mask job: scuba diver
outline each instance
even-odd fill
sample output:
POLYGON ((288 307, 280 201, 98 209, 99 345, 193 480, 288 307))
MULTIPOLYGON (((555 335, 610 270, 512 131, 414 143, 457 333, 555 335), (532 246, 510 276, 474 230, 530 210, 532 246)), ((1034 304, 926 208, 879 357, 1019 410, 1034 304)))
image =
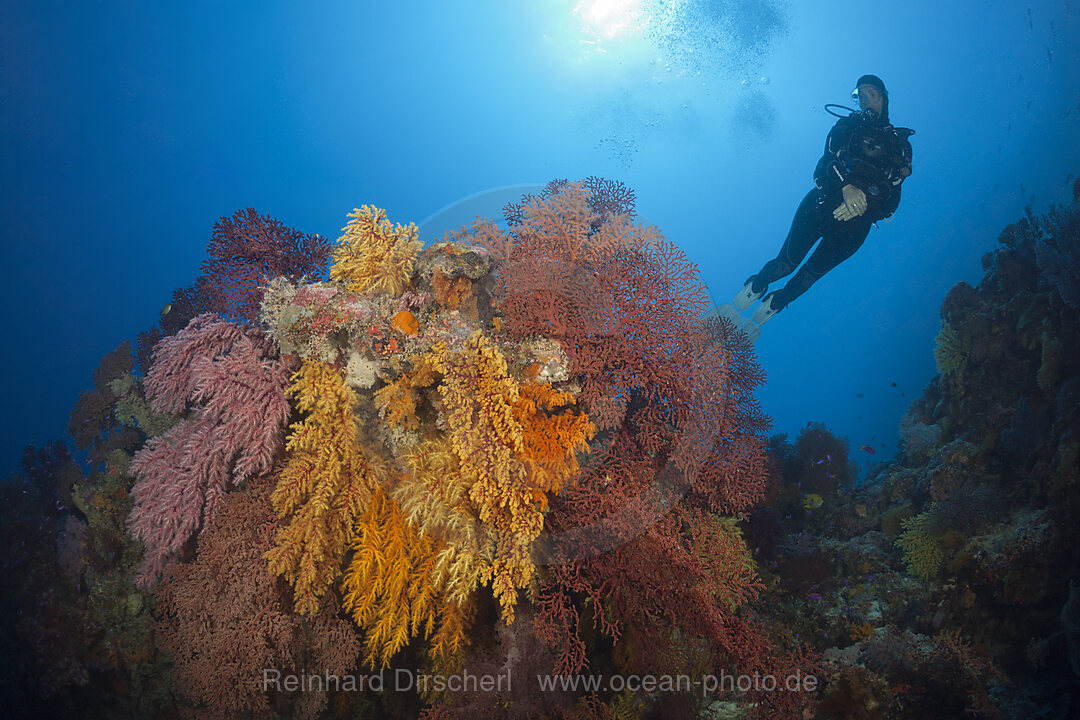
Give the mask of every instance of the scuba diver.
POLYGON ((758 300, 762 301, 744 328, 751 342, 756 342, 763 324, 805 292, 826 273, 853 254, 864 243, 872 224, 889 217, 895 212, 900 201, 902 182, 911 174, 912 148, 908 139, 915 130, 891 126, 889 118, 889 96, 883 81, 875 75, 864 75, 858 79, 851 98, 857 101, 860 110, 826 104, 826 110, 839 118, 827 136, 824 153, 814 171, 815 187, 806 194, 798 207, 785 242, 777 255, 747 280, 745 286, 730 303, 719 307, 715 312, 740 326, 739 314, 758 300), (821 242, 807 261, 783 288, 766 293, 769 284, 793 273, 819 238, 821 242), (833 112, 830 107, 838 107, 851 113, 845 116, 833 112))

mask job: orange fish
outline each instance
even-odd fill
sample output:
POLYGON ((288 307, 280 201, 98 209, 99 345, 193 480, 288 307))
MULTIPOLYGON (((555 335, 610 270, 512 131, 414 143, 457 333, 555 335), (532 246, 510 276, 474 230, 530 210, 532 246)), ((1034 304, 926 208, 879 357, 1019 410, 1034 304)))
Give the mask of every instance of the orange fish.
POLYGON ((861 445, 860 447, 861 449, 869 454, 875 454, 875 451, 873 447, 866 445, 861 445))

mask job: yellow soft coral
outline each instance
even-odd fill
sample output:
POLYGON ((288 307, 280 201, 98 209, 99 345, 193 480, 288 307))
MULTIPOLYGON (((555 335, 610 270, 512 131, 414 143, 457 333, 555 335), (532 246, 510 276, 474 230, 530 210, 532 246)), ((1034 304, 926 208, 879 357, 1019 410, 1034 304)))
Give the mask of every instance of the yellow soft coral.
POLYGON ((389 427, 401 427, 414 430, 419 427, 419 421, 415 413, 419 398, 407 375, 403 375, 395 381, 385 386, 374 393, 374 401, 381 417, 389 427))
POLYGON ((931 513, 935 504, 932 503, 928 510, 914 517, 904 519, 901 524, 905 530, 896 541, 896 545, 904 551, 903 559, 910 572, 924 579, 930 579, 937 575, 944 561, 944 547, 941 537, 932 530, 931 513))
POLYGON ((513 621, 517 589, 527 586, 536 572, 530 554, 531 543, 541 533, 547 491, 556 492, 577 469, 575 451, 586 448, 585 441, 594 431, 585 414, 548 415, 548 410, 570 404, 571 396, 534 384, 521 389, 508 373, 506 362, 500 351, 477 330, 465 342, 461 352, 450 354, 442 345, 434 348, 444 380, 439 387, 462 478, 469 484, 469 496, 478 511, 480 520, 495 529, 496 554, 488 577, 507 624, 513 621))
POLYGON ((420 420, 416 415, 417 408, 422 400, 420 389, 430 387, 434 382, 441 361, 438 354, 429 352, 416 359, 411 370, 374 393, 374 401, 381 417, 390 428, 403 427, 413 431, 420 427, 420 420))
POLYGON ((460 652, 465 641, 468 594, 477 583, 474 578, 465 594, 450 586, 454 577, 465 577, 469 573, 453 566, 452 557, 469 564, 468 558, 433 535, 421 533, 407 518, 393 498, 379 488, 365 513, 360 519, 356 538, 352 545, 353 556, 342 583, 343 606, 365 633, 365 661, 369 666, 386 668, 395 654, 405 646, 410 638, 419 634, 433 638, 428 652, 434 661, 444 660, 460 652))
POLYGON ((507 623, 512 622, 517 588, 526 587, 535 572, 529 553, 530 542, 542 532, 543 516, 525 480, 525 467, 515 458, 524 452, 523 429, 514 416, 514 406, 519 399, 518 386, 508 374, 505 360, 497 348, 487 342, 480 332, 475 332, 466 341, 462 352, 444 355, 441 369, 445 378, 438 389, 444 401, 448 425, 463 477, 470 484, 469 496, 478 510, 481 521, 492 526, 496 532, 496 552, 491 572, 492 588, 507 623))
POLYGON ((304 420, 293 425, 287 444, 290 455, 271 498, 275 512, 287 523, 277 529, 273 545, 266 555, 271 573, 282 576, 293 586, 295 610, 309 616, 317 611, 321 597, 339 575, 346 550, 353 539, 356 520, 367 506, 372 492, 385 476, 385 469, 364 455, 359 439, 352 410, 356 398, 339 371, 323 363, 308 360, 293 376, 289 392, 296 400, 299 410, 309 414, 304 420))
POLYGON ((348 215, 352 218, 343 229, 344 233, 332 255, 331 280, 345 284, 351 292, 362 293, 380 291, 398 295, 406 289, 413 270, 416 256, 423 244, 417 239, 418 231, 415 224, 393 226, 387 218, 385 210, 365 204, 348 215))
POLYGON ((965 366, 971 349, 969 341, 961 336, 950 324, 945 322, 935 340, 934 356, 938 372, 943 375, 960 374, 965 366))
POLYGON ((424 441, 404 453, 403 459, 409 468, 409 478, 394 490, 393 495, 410 521, 416 524, 422 533, 431 534, 456 544, 474 548, 479 552, 485 542, 469 499, 470 482, 462 476, 459 461, 450 436, 440 435, 424 441))
POLYGON ((441 436, 421 443, 404 456, 410 470, 409 478, 394 490, 393 496, 410 522, 415 523, 421 533, 432 536, 446 544, 438 556, 434 571, 437 584, 449 602, 463 605, 491 567, 492 538, 490 530, 479 522, 469 499, 469 482, 460 474, 460 464, 449 437, 441 436))

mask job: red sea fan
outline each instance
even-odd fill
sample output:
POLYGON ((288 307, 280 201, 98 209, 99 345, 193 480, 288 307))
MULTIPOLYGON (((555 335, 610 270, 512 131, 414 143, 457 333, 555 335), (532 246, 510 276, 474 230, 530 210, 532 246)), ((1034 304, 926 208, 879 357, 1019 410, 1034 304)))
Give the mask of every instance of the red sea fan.
MULTIPOLYGON (((627 215, 631 220, 636 216, 635 205, 636 197, 634 191, 620 182, 595 176, 591 176, 580 182, 586 193, 589 207, 594 216, 593 223, 594 231, 605 220, 615 214, 627 215)), ((525 219, 525 205, 537 199, 548 199, 567 188, 569 183, 565 178, 548 182, 539 195, 526 194, 516 203, 507 203, 503 209, 504 220, 511 227, 521 225, 525 219)))
POLYGON ((176 566, 171 576, 157 587, 157 636, 161 647, 171 655, 177 688, 194 706, 187 711, 198 718, 280 718, 285 707, 293 718, 317 718, 328 700, 325 688, 312 685, 290 692, 282 691, 282 676, 342 677, 354 668, 361 646, 352 624, 340 618, 338 602, 324 602, 318 615, 303 620, 291 613, 292 599, 268 570, 264 557, 277 519, 269 499, 272 482, 257 479, 246 490, 229 493, 220 503, 219 513, 199 537, 196 561, 176 566))
POLYGON ((580 183, 550 186, 541 196, 524 200, 516 209, 520 221, 506 234, 476 231, 471 239, 505 260, 498 272, 500 307, 507 317, 507 332, 513 337, 540 335, 558 339, 571 361, 573 371, 583 379, 583 399, 601 429, 616 425, 627 408, 651 406, 638 420, 647 438, 656 443, 656 429, 665 419, 649 414, 662 406, 685 417, 684 410, 696 402, 686 392, 698 384, 692 364, 685 362, 699 318, 708 304, 708 292, 698 279, 696 267, 654 227, 631 224, 629 214, 612 212, 610 208, 624 207, 626 201, 612 191, 603 210, 592 208, 590 190, 580 183))
MULTIPOLYGON (((538 597, 535 630, 556 653, 556 672, 575 673, 590 662, 579 628, 578 608, 592 604, 596 629, 613 640, 624 631, 652 648, 667 636, 705 639, 716 663, 751 671, 773 671, 788 662, 746 611, 761 585, 741 564, 747 551, 741 539, 706 563, 685 542, 685 536, 705 532, 706 512, 738 515, 761 500, 768 482, 765 448, 769 423, 752 394, 766 379, 745 341, 727 321, 701 317, 709 298, 690 260, 653 227, 634 225, 626 210, 633 198, 590 180, 583 184, 552 183, 543 193, 508 208, 508 233, 476 225, 472 239, 501 260, 497 289, 510 337, 544 336, 559 340, 582 387, 580 396, 603 437, 590 456, 588 472, 554 502, 545 523, 553 549, 547 578, 538 597)), ((675 647, 669 661, 681 662, 675 647)))
POLYGON ((590 176, 583 181, 583 185, 589 192, 589 205, 593 212, 602 220, 613 214, 628 215, 631 219, 635 217, 635 192, 620 182, 594 176, 590 176))
MULTIPOLYGON (((750 565, 748 551, 738 536, 706 531, 707 526, 717 527, 700 510, 679 508, 616 549, 603 554, 551 567, 537 595, 534 633, 556 653, 555 674, 576 674, 589 665, 578 608, 584 605, 593 608, 593 622, 600 635, 610 637, 625 659, 624 672, 666 675, 686 672, 684 655, 694 644, 690 637, 705 640, 715 668, 735 668, 738 674, 768 676, 780 679, 817 671, 813 658, 779 648, 749 611, 763 587, 750 565)), ((809 692, 750 692, 750 699, 758 703, 757 717, 798 719, 813 699, 809 692)), ((586 504, 591 508, 580 514, 589 516, 592 507, 612 504, 607 496, 620 491, 620 485, 590 481, 565 493, 574 505, 586 504)))
POLYGON ((215 225, 211 240, 207 247, 210 257, 202 263, 202 273, 191 287, 176 289, 158 325, 138 335, 138 358, 140 367, 145 370, 150 365, 150 351, 162 337, 171 336, 186 326, 191 319, 201 314, 211 312, 250 322, 255 320, 261 294, 259 285, 267 279, 284 275, 294 282, 305 276, 312 280, 325 277, 330 251, 330 242, 318 235, 310 235, 284 226, 269 216, 260 216, 251 208, 237 212, 230 218, 221 217, 215 225))
POLYGON ((745 513, 764 499, 770 484, 766 453, 769 418, 761 412, 759 404, 753 396, 754 390, 765 383, 765 373, 757 363, 744 333, 736 332, 734 326, 724 320, 712 318, 699 325, 699 340, 709 350, 724 349, 720 354, 699 353, 720 364, 711 366, 701 362, 691 375, 695 383, 707 385, 696 394, 709 398, 708 405, 700 411, 710 419, 704 425, 714 433, 708 458, 699 466, 693 482, 692 493, 712 511, 732 515, 745 513), (702 378, 720 379, 703 383, 702 378))
POLYGON ((221 217, 215 225, 211 240, 207 248, 210 257, 203 263, 202 272, 207 281, 214 309, 228 316, 253 322, 257 314, 260 297, 259 286, 270 278, 283 277, 295 282, 303 276, 313 279, 324 277, 330 253, 330 242, 321 236, 308 234, 289 228, 267 215, 259 215, 252 207, 234 213, 231 218, 221 217))
POLYGON ((144 588, 156 581, 192 536, 212 518, 218 497, 229 487, 268 471, 282 444, 284 428, 290 409, 284 393, 290 368, 279 358, 273 342, 253 328, 236 325, 207 314, 196 317, 186 329, 159 344, 144 386, 155 413, 180 413, 190 406, 190 416, 161 436, 151 440, 135 456, 130 468, 137 481, 131 492, 136 503, 128 520, 130 534, 145 543, 145 553, 137 578, 144 588))

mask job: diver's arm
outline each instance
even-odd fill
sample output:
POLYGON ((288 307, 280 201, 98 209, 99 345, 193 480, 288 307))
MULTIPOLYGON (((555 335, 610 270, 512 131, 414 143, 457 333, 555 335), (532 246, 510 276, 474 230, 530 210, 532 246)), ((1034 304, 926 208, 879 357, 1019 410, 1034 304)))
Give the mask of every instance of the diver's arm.
POLYGON ((823 154, 818 162, 814 172, 815 186, 829 194, 838 191, 848 182, 847 173, 843 163, 840 159, 840 151, 847 146, 853 129, 850 122, 847 118, 841 118, 834 125, 827 137, 823 154))
MULTIPOLYGON (((909 140, 905 137, 902 143, 900 155, 898 159, 898 172, 901 182, 912 174, 913 149, 909 140)), ((906 131, 913 134, 913 130, 906 131)))

